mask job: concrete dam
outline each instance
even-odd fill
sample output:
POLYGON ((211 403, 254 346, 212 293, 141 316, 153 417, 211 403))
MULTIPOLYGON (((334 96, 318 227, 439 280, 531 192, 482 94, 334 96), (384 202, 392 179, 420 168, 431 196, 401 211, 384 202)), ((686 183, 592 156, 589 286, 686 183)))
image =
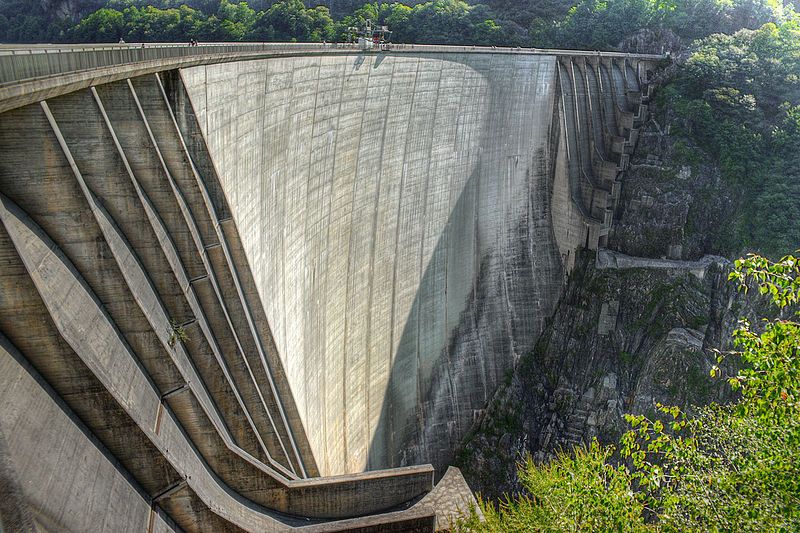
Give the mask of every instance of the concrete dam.
POLYGON ((620 184, 647 108, 650 75, 659 57, 591 52, 412 46, 374 52, 340 46, 264 45, 42 47, 0 48, 0 489, 0 523, 7 528, 71 531, 267 531, 288 530, 429 531, 447 528, 450 518, 474 501, 458 469, 443 470, 496 388, 533 344, 553 310, 578 247, 602 248, 611 225, 620 184))

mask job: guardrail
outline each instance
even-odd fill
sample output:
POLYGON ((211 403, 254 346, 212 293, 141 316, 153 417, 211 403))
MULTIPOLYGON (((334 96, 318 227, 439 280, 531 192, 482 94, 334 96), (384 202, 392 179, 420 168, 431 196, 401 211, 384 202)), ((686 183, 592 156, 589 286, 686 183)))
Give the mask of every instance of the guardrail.
POLYGON ((34 45, 0 45, 0 85, 69 73, 140 62, 228 54, 286 53, 364 52, 460 53, 486 53, 624 57, 659 60, 662 56, 591 51, 559 50, 549 50, 526 48, 502 48, 493 47, 399 44, 381 45, 371 48, 349 43, 209 43, 192 46, 187 43, 133 43, 128 44, 34 45))
POLYGON ((310 51, 319 49, 321 45, 311 44, 279 43, 261 44, 231 44, 221 43, 192 46, 185 44, 161 44, 77 45, 73 46, 51 45, 37 45, 26 47, 11 47, 7 45, 0 48, 0 84, 15 82, 73 72, 147 61, 162 60, 221 54, 293 51, 310 51))

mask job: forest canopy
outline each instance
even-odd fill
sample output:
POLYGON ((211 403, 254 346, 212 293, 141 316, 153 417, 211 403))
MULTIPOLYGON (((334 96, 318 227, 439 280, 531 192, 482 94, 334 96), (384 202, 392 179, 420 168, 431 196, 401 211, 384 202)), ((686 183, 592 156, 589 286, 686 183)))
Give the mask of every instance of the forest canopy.
POLYGON ((116 42, 121 38, 127 41, 185 42, 193 39, 209 41, 339 41, 348 39, 348 28, 368 20, 391 26, 395 41, 438 44, 487 44, 505 46, 616 49, 628 38, 643 30, 667 31, 686 42, 720 32, 729 34, 743 28, 755 29, 769 22, 779 24, 792 18, 792 12, 778 0, 560 0, 481 1, 443 0, 392 2, 365 2, 361 0, 252 0, 245 2, 226 0, 81 0, 67 3, 62 0, 48 0, 34 3, 24 0, 0 0, 0 42, 116 42))

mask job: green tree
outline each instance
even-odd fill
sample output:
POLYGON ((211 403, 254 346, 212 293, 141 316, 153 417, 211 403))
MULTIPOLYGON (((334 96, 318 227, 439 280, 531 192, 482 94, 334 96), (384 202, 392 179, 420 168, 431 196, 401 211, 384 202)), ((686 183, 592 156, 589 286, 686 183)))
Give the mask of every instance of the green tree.
POLYGON ((614 451, 612 447, 602 447, 594 441, 589 447, 579 448, 572 453, 560 453, 556 459, 547 465, 537 466, 529 459, 520 467, 519 476, 527 492, 517 498, 509 498, 498 507, 488 504, 483 505, 484 523, 475 514, 463 525, 462 529, 493 532, 554 531, 611 531, 624 532, 641 530, 644 526, 644 504, 630 489, 632 479, 630 473, 625 467, 612 465, 610 461, 614 451))
POLYGON ((462 0, 434 0, 414 6, 411 10, 406 12, 398 10, 394 12, 396 19, 393 21, 387 17, 391 29, 395 28, 393 23, 399 26, 396 40, 419 43, 463 45, 481 44, 508 45, 505 34, 493 18, 493 13, 486 6, 479 4, 471 5, 462 0))
POLYGON ((568 12, 567 16, 554 27, 547 38, 550 43, 557 43, 563 47, 604 50, 614 49, 629 35, 642 28, 652 28, 662 26, 664 21, 677 7, 671 0, 582 0, 568 12))
POLYGON ((474 25, 472 29, 472 42, 477 45, 493 45, 499 42, 503 44, 506 40, 504 34, 503 28, 492 19, 488 19, 474 25))
POLYGON ((112 9, 100 9, 81 20, 79 24, 72 29, 71 38, 77 41, 84 42, 115 42, 121 38, 125 32, 125 21, 122 13, 112 9))
POLYGON ((205 16, 201 12, 184 5, 179 8, 161 9, 151 6, 142 8, 132 7, 126 8, 122 13, 124 21, 124 38, 130 42, 185 42, 200 35, 205 16))
POLYGON ((256 13, 246 2, 232 3, 227 0, 221 0, 217 13, 217 18, 219 19, 220 30, 224 36, 223 40, 232 41, 239 41, 243 40, 252 33, 256 20, 256 13))
POLYGON ((771 0, 685 0, 679 4, 680 8, 673 13, 669 20, 670 28, 678 34, 688 39, 694 39, 703 38, 715 33, 722 33, 731 34, 743 28, 755 29, 769 22, 779 22, 783 20, 784 14, 783 3, 771 0))
POLYGON ((251 34, 251 39, 265 41, 297 41, 304 42, 313 41, 332 40, 334 36, 334 24, 327 7, 306 8, 301 0, 280 0, 272 5, 268 10, 260 14, 251 34))
POLYGON ((367 20, 377 25, 387 25, 392 32, 392 40, 396 42, 410 42, 408 22, 412 12, 412 7, 402 3, 383 3, 379 6, 376 2, 364 4, 350 15, 343 18, 336 25, 336 31, 337 39, 341 41, 350 41, 353 37, 349 32, 349 28, 362 28, 367 20))
POLYGON ((586 49, 616 49, 624 39, 643 29, 666 29, 683 38, 688 42, 717 33, 731 34, 743 28, 756 29, 769 22, 782 23, 790 14, 791 10, 785 10, 782 2, 772 0, 656 0, 580 0, 562 17, 555 19, 544 17, 535 18, 529 23, 531 42, 536 45, 586 49))
POLYGON ((464 44, 471 28, 469 15, 470 7, 467 3, 461 0, 435 0, 416 6, 412 11, 409 18, 407 34, 409 38, 415 42, 439 44, 464 44))
POLYGON ((726 184, 737 191, 737 210, 742 215, 735 221, 733 246, 759 251, 773 257, 788 247, 797 245, 800 228, 797 212, 800 201, 800 159, 796 148, 800 139, 797 134, 800 100, 800 18, 795 14, 781 25, 769 23, 756 30, 741 30, 731 35, 717 34, 697 42, 691 55, 670 84, 663 91, 662 102, 673 110, 679 119, 673 131, 674 136, 685 136, 704 150, 719 167, 726 184))

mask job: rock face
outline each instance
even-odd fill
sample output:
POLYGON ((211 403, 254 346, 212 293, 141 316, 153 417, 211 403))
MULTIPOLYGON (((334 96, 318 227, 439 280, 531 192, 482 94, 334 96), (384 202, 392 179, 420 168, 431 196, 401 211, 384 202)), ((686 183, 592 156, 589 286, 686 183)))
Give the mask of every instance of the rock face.
POLYGON ((733 209, 732 198, 734 194, 720 177, 719 168, 696 157, 687 157, 685 140, 679 141, 669 134, 673 120, 668 112, 652 118, 642 127, 632 163, 626 175, 608 247, 632 256, 694 260, 706 254, 721 254, 729 251, 725 238, 733 209))
POLYGON ((594 253, 583 254, 553 317, 532 353, 524 358, 504 389, 495 399, 458 458, 472 487, 488 496, 498 496, 504 492, 518 490, 515 464, 529 452, 537 462, 549 459, 558 451, 597 438, 602 442, 614 442, 627 427, 623 413, 653 413, 656 402, 683 406, 726 400, 728 393, 724 383, 710 379, 709 372, 716 360, 709 348, 725 347, 742 309, 739 297, 727 282, 728 262, 712 257, 703 269, 639 267, 597 268, 594 253))
POLYGON ((618 49, 622 51, 633 53, 644 53, 667 54, 674 55, 681 52, 684 47, 681 39, 671 31, 665 28, 653 29, 647 28, 643 28, 630 35, 619 44, 618 49))
POLYGON ((715 254, 725 250, 726 221, 730 219, 731 194, 720 181, 718 169, 701 161, 685 161, 680 143, 669 135, 669 116, 649 120, 642 128, 623 185, 607 250, 582 255, 572 272, 564 295, 532 353, 525 356, 466 440, 458 459, 472 487, 492 498, 521 489, 516 476, 516 463, 530 453, 536 461, 545 461, 558 452, 597 438, 602 442, 614 442, 628 426, 621 415, 652 413, 656 402, 684 407, 729 399, 731 393, 722 381, 710 379, 709 371, 716 358, 710 349, 729 349, 731 333, 741 316, 764 316, 765 308, 756 300, 743 298, 727 281, 729 262, 715 254))

